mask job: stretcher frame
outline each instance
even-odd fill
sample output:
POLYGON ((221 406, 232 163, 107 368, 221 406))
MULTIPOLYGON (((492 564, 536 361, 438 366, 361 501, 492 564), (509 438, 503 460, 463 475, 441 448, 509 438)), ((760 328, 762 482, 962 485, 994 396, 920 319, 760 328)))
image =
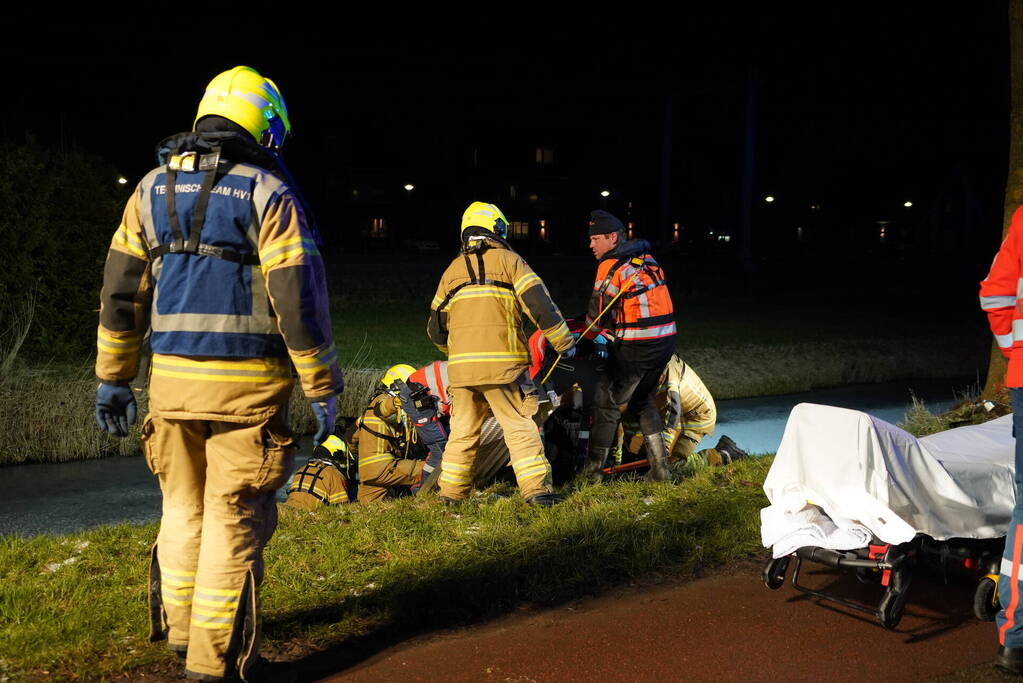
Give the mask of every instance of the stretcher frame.
POLYGON ((981 621, 992 621, 998 611, 998 572, 1005 539, 951 539, 939 542, 924 534, 919 534, 904 544, 887 544, 876 540, 864 548, 842 551, 808 545, 782 557, 769 559, 762 572, 762 580, 768 588, 775 590, 783 586, 789 565, 794 562, 791 584, 798 591, 875 617, 885 629, 894 630, 903 616, 907 595, 917 568, 924 564, 937 565, 947 584, 950 570, 963 571, 980 576, 974 593, 973 604, 974 615, 981 621), (854 571, 862 583, 877 583, 884 588, 876 606, 862 603, 832 592, 814 589, 800 583, 799 578, 804 562, 811 562, 837 569, 854 571))

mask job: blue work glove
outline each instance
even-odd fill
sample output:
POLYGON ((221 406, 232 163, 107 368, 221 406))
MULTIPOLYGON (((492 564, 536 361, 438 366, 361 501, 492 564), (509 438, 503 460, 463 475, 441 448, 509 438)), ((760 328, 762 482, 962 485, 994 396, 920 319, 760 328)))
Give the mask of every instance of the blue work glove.
POLYGON ((102 383, 97 387, 96 398, 96 422, 100 429, 119 437, 128 436, 129 426, 135 422, 137 414, 137 403, 131 387, 102 383))
POLYGON ((576 354, 576 348, 574 345, 560 355, 565 358, 573 358, 576 354))
POLYGON ((311 402, 311 407, 317 421, 318 428, 313 441, 313 448, 319 445, 328 438, 332 432, 336 419, 337 409, 336 396, 330 396, 329 398, 319 401, 315 401, 311 402))
POLYGON ((603 335, 599 335, 594 338, 594 357, 601 359, 607 359, 609 354, 607 346, 607 340, 603 335))

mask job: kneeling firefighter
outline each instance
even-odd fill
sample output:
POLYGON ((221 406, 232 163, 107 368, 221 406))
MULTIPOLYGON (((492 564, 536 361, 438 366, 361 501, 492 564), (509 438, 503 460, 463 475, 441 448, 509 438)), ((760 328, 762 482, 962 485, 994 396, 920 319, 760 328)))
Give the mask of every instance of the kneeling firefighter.
POLYGON ((312 456, 305 466, 296 471, 287 489, 288 497, 285 504, 302 509, 315 509, 325 505, 336 505, 350 502, 354 487, 355 461, 344 439, 333 433, 321 444, 314 449, 312 456))
POLYGON ((399 396, 401 387, 416 369, 406 364, 399 364, 388 369, 382 377, 376 394, 356 424, 351 445, 358 458, 360 484, 358 498, 360 503, 369 503, 381 500, 396 487, 409 487, 419 485, 425 461, 409 456, 419 454, 413 448, 416 438, 415 428, 403 407, 399 396))
POLYGON ((291 125, 279 88, 250 67, 235 67, 210 81, 190 132, 170 137, 159 146, 159 167, 146 174, 130 197, 106 258, 98 331, 96 419, 101 428, 124 437, 135 417, 136 403, 129 383, 136 374, 144 332, 151 328, 150 409, 141 430, 145 459, 159 481, 163 497, 160 531, 150 559, 149 606, 152 640, 165 640, 184 660, 187 677, 210 681, 254 677, 260 641, 258 590, 264 574, 263 549, 277 526, 276 490, 286 482, 292 470, 295 446, 287 417, 293 363, 319 423, 317 442, 326 438, 334 422, 336 395, 344 389, 332 336, 324 267, 311 217, 278 154, 291 125))
MULTIPOLYGON (((669 462, 683 461, 697 466, 716 465, 727 465, 733 461, 748 457, 747 453, 741 449, 727 436, 721 436, 714 448, 694 450, 703 437, 714 432, 717 415, 714 399, 697 373, 676 354, 672 356, 661 376, 661 381, 656 394, 656 405, 663 418, 662 438, 669 462)), ((627 411, 622 420, 623 435, 622 450, 623 462, 644 456, 646 445, 637 416, 627 411)))

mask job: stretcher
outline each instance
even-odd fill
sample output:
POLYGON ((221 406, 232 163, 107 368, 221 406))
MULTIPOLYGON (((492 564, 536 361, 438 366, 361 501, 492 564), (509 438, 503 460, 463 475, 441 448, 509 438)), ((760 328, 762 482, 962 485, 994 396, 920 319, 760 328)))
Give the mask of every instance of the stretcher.
POLYGON ((763 486, 771 505, 761 511, 762 543, 773 550, 761 577, 768 588, 780 589, 791 566, 793 588, 821 599, 874 615, 885 628, 894 629, 902 617, 908 591, 916 572, 925 567, 936 568, 946 577, 963 573, 977 579, 973 608, 978 619, 992 620, 998 611, 997 583, 1004 538, 1015 502, 1014 451, 1010 416, 917 439, 906 431, 862 412, 812 404, 799 404, 791 412, 780 447, 763 486), (806 562, 852 572, 863 582, 877 584, 880 593, 876 604, 852 600, 833 591, 814 590, 799 579, 806 562))

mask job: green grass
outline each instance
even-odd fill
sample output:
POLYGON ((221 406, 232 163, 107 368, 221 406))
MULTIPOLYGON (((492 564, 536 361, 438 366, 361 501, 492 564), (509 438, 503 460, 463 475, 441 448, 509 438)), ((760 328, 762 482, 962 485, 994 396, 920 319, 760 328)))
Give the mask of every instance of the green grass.
MULTIPOLYGON (((500 614, 521 604, 554 604, 638 578, 661 574, 692 578, 706 568, 759 553, 759 509, 767 504, 761 488, 772 458, 759 458, 723 468, 702 468, 675 485, 625 481, 570 491, 565 502, 551 509, 531 509, 504 484, 480 493, 458 509, 444 508, 432 497, 403 499, 372 506, 344 506, 312 512, 284 509, 277 533, 266 552, 268 578, 262 590, 266 650, 296 658, 360 636, 375 637, 459 625, 500 614)), ((156 526, 131 527, 123 524, 65 537, 0 538, 0 679, 43 678, 43 670, 55 679, 94 678, 167 664, 173 658, 162 646, 146 643, 144 591, 147 550, 155 538, 156 526)))

